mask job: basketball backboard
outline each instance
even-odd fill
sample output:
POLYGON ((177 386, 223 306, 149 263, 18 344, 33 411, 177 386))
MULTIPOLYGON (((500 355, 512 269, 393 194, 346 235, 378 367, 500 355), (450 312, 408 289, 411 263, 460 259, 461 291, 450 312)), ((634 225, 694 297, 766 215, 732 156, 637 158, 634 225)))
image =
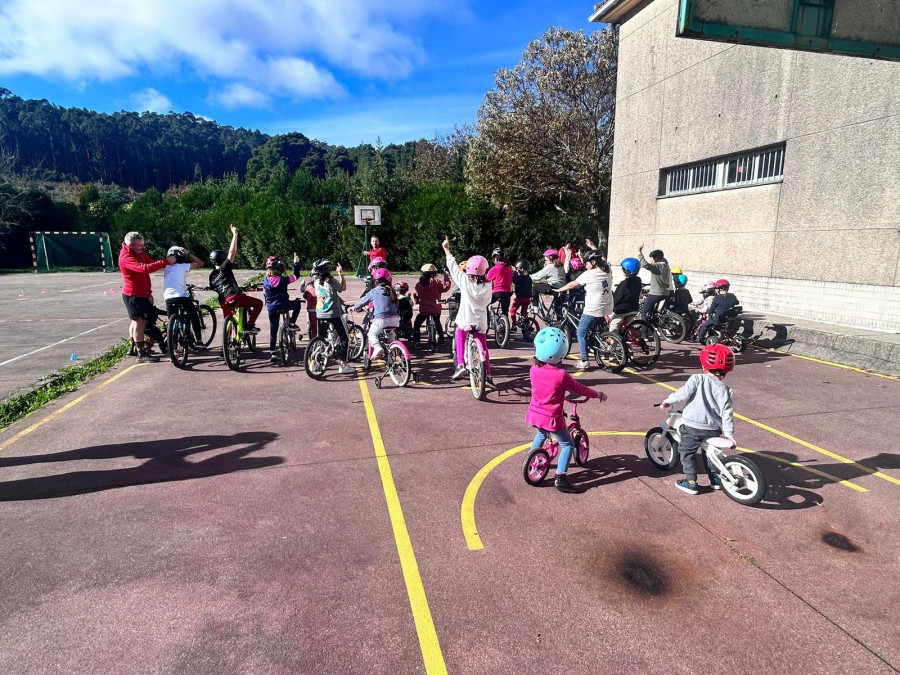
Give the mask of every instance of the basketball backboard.
POLYGON ((381 220, 380 206, 358 206, 354 206, 355 225, 362 227, 369 226, 381 226, 381 220))
POLYGON ((900 60, 900 0, 679 0, 676 34, 682 37, 819 52, 824 52, 886 60, 900 60))

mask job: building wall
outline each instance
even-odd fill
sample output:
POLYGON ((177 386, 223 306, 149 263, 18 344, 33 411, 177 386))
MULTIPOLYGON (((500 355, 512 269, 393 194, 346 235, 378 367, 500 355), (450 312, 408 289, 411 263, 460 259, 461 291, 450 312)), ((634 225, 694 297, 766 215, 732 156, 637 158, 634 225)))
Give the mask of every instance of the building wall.
POLYGON ((900 316, 884 316, 885 302, 900 298, 900 63, 675 38, 677 0, 655 0, 621 26, 611 207, 610 256, 614 260, 634 254, 639 244, 662 249, 671 263, 695 272, 695 279, 733 277, 745 280, 745 289, 736 288, 745 308, 888 330, 900 330, 900 316), (666 198, 658 197, 661 169, 747 150, 785 142, 784 179, 778 183, 666 198))

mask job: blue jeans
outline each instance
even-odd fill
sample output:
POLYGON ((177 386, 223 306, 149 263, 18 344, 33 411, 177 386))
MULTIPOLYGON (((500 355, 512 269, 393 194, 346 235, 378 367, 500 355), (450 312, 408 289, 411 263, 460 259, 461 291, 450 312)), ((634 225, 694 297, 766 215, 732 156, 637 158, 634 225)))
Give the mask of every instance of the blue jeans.
POLYGON ((579 321, 577 332, 577 339, 579 346, 581 361, 588 361, 587 335, 592 332, 598 321, 600 321, 600 317, 594 317, 583 313, 579 321))
POLYGON ((533 450, 540 448, 544 443, 549 434, 560 444, 560 452, 558 458, 556 474, 565 474, 572 456, 573 448, 573 443, 569 430, 564 428, 558 431, 547 431, 542 429, 538 429, 531 448, 533 450))

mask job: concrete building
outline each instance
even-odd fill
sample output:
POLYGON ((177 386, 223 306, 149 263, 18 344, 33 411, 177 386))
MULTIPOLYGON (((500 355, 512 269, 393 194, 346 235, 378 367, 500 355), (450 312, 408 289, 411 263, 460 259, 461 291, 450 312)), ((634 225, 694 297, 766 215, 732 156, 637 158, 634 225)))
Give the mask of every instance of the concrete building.
POLYGON ((610 259, 635 255, 639 244, 662 249, 670 263, 684 268, 693 291, 704 281, 727 277, 746 310, 900 333, 900 63, 834 55, 676 38, 677 0, 608 0, 598 5, 592 20, 619 25, 620 40, 610 226, 610 259))

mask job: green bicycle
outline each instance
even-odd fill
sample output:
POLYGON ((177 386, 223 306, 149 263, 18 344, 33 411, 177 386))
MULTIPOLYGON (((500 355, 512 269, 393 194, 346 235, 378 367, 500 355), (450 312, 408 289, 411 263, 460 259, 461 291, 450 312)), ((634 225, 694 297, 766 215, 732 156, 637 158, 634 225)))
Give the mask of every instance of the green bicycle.
POLYGON ((242 349, 251 352, 256 352, 256 334, 246 331, 248 307, 235 307, 234 304, 226 302, 234 312, 225 319, 223 327, 223 355, 227 365, 232 370, 238 370, 240 366, 242 357, 242 349))

